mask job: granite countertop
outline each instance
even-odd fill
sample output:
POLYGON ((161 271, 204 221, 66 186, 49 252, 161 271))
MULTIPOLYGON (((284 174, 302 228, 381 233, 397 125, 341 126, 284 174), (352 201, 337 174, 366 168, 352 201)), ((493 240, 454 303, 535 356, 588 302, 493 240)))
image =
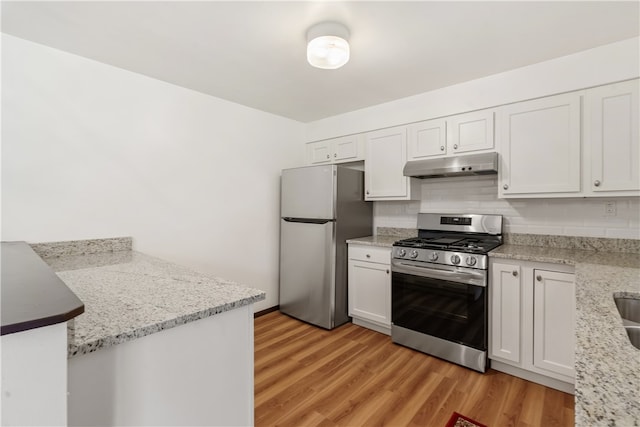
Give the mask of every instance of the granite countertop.
POLYGON ((640 298, 640 255, 635 253, 607 253, 576 249, 517 245, 506 244, 490 252, 489 257, 537 262, 568 264, 575 266, 576 292, 576 342, 575 365, 576 372, 575 395, 575 426, 636 426, 640 424, 640 350, 631 345, 614 302, 614 294, 640 298))
POLYGON ((374 236, 370 236, 359 238, 345 240, 347 244, 358 244, 370 246, 386 247, 391 248, 394 242, 395 242, 401 239, 397 236, 381 235, 376 235, 374 236))
POLYGON ((43 253, 34 247, 62 280, 85 303, 85 312, 69 323, 69 344, 68 357, 84 354, 136 339, 166 329, 224 312, 265 299, 263 291, 242 286, 230 281, 205 274, 195 272, 187 268, 131 250, 124 250, 79 254, 75 251, 58 250, 55 256, 47 257, 52 251, 43 253))
POLYGON ((375 235, 345 240, 347 244, 357 244, 391 248, 393 244, 397 241, 404 239, 415 237, 419 234, 417 229, 396 228, 384 227, 378 227, 375 235))

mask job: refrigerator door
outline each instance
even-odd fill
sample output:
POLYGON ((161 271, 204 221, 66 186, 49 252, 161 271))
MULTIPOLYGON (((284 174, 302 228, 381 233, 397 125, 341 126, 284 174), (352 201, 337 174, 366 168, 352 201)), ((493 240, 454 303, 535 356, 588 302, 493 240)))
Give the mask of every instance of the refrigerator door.
POLYGON ((335 166, 329 165, 315 166, 282 170, 281 193, 281 217, 285 218, 308 219, 335 219, 335 181, 336 171, 335 166))
POLYGON ((334 322, 333 318, 335 295, 335 245, 334 241, 335 225, 334 221, 318 222, 299 222, 281 219, 280 290, 280 311, 299 319, 330 330, 334 322))

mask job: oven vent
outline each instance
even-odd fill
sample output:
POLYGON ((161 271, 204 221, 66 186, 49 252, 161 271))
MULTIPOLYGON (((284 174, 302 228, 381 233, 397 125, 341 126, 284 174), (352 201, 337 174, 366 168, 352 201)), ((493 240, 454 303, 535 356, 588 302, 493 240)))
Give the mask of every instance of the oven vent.
POLYGON ((461 176, 482 175, 497 174, 498 170, 498 153, 482 153, 480 154, 462 155, 460 156, 432 159, 408 161, 405 165, 403 172, 404 176, 420 178, 431 178, 461 176))

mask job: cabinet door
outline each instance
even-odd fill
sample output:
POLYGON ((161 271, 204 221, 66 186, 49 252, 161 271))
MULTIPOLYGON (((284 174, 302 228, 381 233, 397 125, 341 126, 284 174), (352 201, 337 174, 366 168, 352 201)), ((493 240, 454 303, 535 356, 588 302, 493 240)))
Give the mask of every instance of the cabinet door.
POLYGON ((575 287, 573 274, 554 272, 537 269, 534 272, 534 348, 533 365, 538 368, 574 378, 575 374, 574 365, 575 333, 575 287))
POLYGON ((390 293, 391 286, 390 269, 389 265, 355 260, 349 260, 349 314, 350 316, 373 321, 385 326, 390 326, 391 322, 391 318, 390 314, 391 308, 390 293))
POLYGON ((493 149, 494 145, 494 114, 493 110, 485 110, 453 116, 447 119, 448 129, 447 142, 449 153, 452 154, 483 150, 493 149))
POLYGON ((319 142, 306 143, 307 157, 307 162, 310 164, 314 164, 331 163, 331 145, 329 141, 317 141, 319 142))
POLYGON ((440 119, 438 120, 431 120, 413 124, 408 127, 408 159, 412 160, 437 156, 446 154, 446 120, 440 119))
POLYGON ((502 159, 500 171, 499 196, 535 194, 570 193, 579 193, 581 189, 581 93, 570 93, 506 106, 501 109, 499 121, 502 159))
POLYGON ((337 162, 342 161, 351 161, 359 159, 358 146, 358 135, 352 135, 350 136, 342 137, 332 140, 333 144, 333 161, 337 162))
POLYGON ((407 159, 406 150, 406 127, 402 126, 366 133, 366 141, 367 159, 365 163, 365 200, 388 199, 407 199, 409 195, 409 179, 403 175, 403 169, 407 159))
POLYGON ((588 136, 591 148, 591 180, 585 185, 594 192, 623 191, 635 191, 640 190, 640 168, 639 103, 639 80, 599 87, 587 91, 585 109, 588 122, 588 136))
POLYGON ((490 290, 491 296, 491 357, 496 357, 519 364, 521 363, 521 321, 522 301, 521 297, 522 289, 520 266, 505 264, 495 263, 492 265, 490 290))

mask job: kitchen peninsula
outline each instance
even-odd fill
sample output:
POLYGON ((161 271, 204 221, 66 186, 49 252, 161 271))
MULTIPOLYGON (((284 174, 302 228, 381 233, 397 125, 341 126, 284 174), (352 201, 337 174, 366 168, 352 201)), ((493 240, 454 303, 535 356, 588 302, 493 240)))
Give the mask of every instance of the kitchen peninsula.
POLYGON ((131 238, 33 244, 34 251, 40 255, 66 284, 85 303, 85 313, 69 324, 68 370, 69 374, 68 422, 72 425, 248 425, 253 423, 253 303, 264 299, 266 293, 192 270, 131 250, 131 238))

